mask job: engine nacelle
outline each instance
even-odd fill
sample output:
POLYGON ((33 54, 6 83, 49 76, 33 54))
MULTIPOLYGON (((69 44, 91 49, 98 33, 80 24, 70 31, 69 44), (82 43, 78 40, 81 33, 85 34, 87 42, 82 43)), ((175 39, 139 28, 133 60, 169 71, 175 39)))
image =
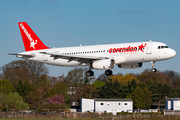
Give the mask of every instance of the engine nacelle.
POLYGON ((119 68, 131 69, 138 68, 142 67, 143 63, 126 63, 118 65, 119 68))
POLYGON ((106 59, 102 60, 94 61, 91 65, 92 70, 93 69, 102 70, 110 69, 114 68, 115 63, 113 59, 106 59))

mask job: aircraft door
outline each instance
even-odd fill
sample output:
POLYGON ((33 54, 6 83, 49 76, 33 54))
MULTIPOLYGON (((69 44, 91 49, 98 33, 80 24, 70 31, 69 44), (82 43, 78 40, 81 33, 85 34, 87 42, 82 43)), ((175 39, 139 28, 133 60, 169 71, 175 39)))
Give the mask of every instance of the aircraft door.
POLYGON ((46 62, 48 61, 47 56, 46 54, 43 54, 43 61, 46 62))
POLYGON ((146 50, 146 54, 152 54, 152 43, 151 40, 148 44, 147 42, 146 50))

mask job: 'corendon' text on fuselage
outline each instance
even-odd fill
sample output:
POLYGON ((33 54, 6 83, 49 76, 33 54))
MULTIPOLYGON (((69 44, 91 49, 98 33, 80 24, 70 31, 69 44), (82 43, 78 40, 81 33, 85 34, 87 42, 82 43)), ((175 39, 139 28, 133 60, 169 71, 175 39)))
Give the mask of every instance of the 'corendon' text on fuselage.
POLYGON ((137 47, 133 47, 129 46, 130 47, 116 48, 111 48, 109 49, 109 53, 117 53, 120 52, 118 53, 125 52, 133 52, 140 51, 144 52, 144 46, 145 48, 147 44, 143 45, 143 44, 137 47))

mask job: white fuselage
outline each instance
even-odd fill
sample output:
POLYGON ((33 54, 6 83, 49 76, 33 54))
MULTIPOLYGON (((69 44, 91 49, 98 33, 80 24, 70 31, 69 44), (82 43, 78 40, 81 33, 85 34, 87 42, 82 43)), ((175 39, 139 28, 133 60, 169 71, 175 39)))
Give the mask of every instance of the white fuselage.
POLYGON ((40 50, 29 51, 20 53, 21 54, 32 54, 35 56, 30 58, 26 57, 21 58, 31 60, 47 64, 59 66, 68 66, 66 67, 75 66, 81 66, 90 65, 86 62, 80 64, 79 61, 73 61, 75 60, 70 61, 67 59, 60 58, 56 59, 50 55, 46 54, 42 54, 39 52, 45 52, 56 53, 64 55, 69 55, 73 56, 74 55, 79 55, 83 60, 83 56, 101 57, 105 57, 114 59, 115 61, 115 65, 121 64, 124 63, 135 63, 144 62, 159 61, 169 59, 175 56, 176 52, 172 49, 167 47, 167 45, 163 43, 159 42, 153 42, 149 41, 151 42, 138 42, 132 43, 112 44, 100 45, 86 46, 70 47, 56 48, 40 50))

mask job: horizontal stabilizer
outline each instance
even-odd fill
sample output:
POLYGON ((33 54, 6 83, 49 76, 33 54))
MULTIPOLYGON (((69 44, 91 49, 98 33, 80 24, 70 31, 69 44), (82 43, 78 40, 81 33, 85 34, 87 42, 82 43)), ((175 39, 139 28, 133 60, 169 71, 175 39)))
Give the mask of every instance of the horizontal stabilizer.
POLYGON ((18 57, 30 57, 28 58, 33 57, 35 56, 32 54, 22 54, 10 53, 5 53, 8 55, 16 55, 18 57))

